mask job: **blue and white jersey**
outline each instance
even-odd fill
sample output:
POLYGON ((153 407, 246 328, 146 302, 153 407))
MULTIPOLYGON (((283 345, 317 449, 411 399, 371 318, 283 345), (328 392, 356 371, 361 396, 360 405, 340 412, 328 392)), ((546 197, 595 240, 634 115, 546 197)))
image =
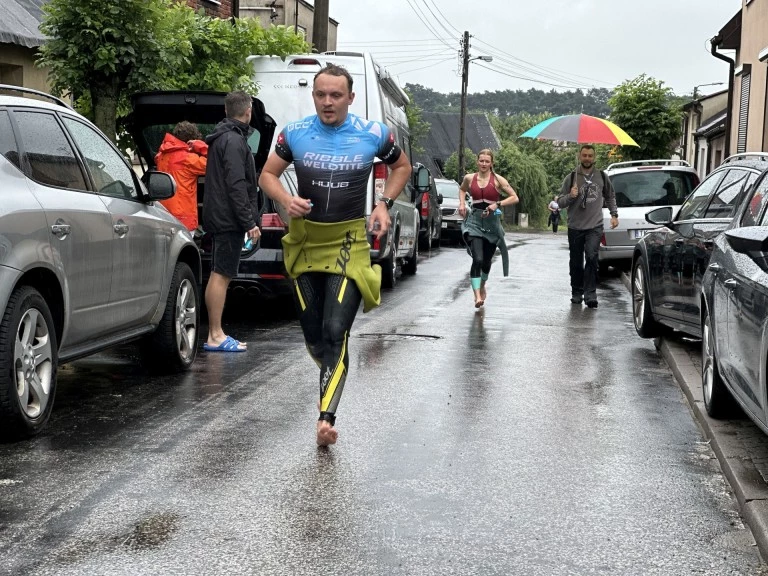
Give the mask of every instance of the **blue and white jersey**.
POLYGON ((299 195, 311 201, 313 205, 307 219, 318 222, 337 222, 365 217, 365 203, 368 192, 368 179, 376 156, 388 165, 399 160, 401 151, 388 127, 382 123, 361 118, 349 113, 344 122, 338 127, 325 125, 316 114, 287 125, 278 136, 275 151, 280 158, 294 164, 298 183, 299 195))

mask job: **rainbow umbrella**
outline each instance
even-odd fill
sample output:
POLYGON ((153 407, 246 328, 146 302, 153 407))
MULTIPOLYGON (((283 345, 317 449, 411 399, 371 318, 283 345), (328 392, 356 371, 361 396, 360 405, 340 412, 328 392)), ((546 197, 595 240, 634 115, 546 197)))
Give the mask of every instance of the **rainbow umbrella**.
POLYGON ((576 114, 550 118, 532 127, 520 136, 529 138, 564 141, 580 143, 639 146, 626 132, 616 125, 604 119, 583 114, 576 114))

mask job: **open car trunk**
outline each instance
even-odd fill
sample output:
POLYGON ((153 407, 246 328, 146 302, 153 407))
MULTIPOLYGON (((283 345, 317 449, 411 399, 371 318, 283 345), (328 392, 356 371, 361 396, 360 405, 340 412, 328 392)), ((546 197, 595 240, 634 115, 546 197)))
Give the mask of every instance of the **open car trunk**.
MULTIPOLYGON (((218 122, 225 117, 224 99, 226 94, 222 92, 184 91, 154 91, 134 94, 131 98, 132 110, 127 119, 125 127, 132 136, 144 169, 155 169, 154 158, 167 132, 171 133, 178 122, 185 120, 196 124, 204 138, 214 130, 218 122)), ((261 172, 269 153, 276 126, 274 120, 266 113, 263 103, 256 98, 252 98, 253 107, 250 125, 255 129, 248 142, 254 157, 257 173, 261 172)), ((198 220, 203 228, 195 235, 204 254, 209 252, 210 244, 204 233, 202 209, 205 198, 205 177, 199 177, 197 192, 198 220)), ((263 234, 257 246, 244 245, 243 252, 256 250, 261 247, 278 248, 283 231, 275 231, 275 234, 263 234)), ((276 213, 278 209, 264 193, 260 192, 258 201, 259 221, 263 220, 265 215, 276 213)))

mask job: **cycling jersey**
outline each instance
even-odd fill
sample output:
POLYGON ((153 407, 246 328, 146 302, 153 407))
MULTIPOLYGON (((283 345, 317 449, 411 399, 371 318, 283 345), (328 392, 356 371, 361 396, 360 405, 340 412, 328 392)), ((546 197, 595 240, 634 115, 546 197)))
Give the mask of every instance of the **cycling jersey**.
POLYGON ((364 217, 369 177, 376 156, 388 165, 399 160, 401 151, 388 127, 382 123, 361 118, 349 113, 344 122, 338 127, 326 125, 315 115, 287 125, 278 136, 275 152, 284 161, 294 163, 298 184, 299 195, 312 203, 311 212, 304 218, 318 222, 340 222, 364 217))

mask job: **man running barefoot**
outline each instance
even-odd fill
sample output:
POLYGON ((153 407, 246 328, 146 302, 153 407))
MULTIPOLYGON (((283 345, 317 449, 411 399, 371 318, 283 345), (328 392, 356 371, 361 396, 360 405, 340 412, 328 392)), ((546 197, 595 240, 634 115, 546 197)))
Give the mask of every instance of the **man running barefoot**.
POLYGON ((390 227, 389 207, 406 184, 411 173, 410 161, 397 145, 387 125, 354 116, 348 109, 354 98, 352 77, 344 68, 329 64, 315 75, 312 94, 317 114, 287 125, 278 137, 277 143, 262 172, 259 184, 270 197, 284 206, 290 218, 289 233, 283 239, 285 267, 295 283, 295 299, 307 349, 319 368, 320 395, 317 445, 326 446, 336 443, 335 414, 345 382, 349 364, 348 340, 350 330, 361 302, 366 312, 380 303, 381 269, 371 266, 367 232, 373 232, 380 239, 390 227), (376 157, 391 168, 381 200, 371 212, 366 230, 365 214, 369 177, 376 157), (291 196, 282 186, 278 177, 293 162, 298 182, 298 196, 291 196))

